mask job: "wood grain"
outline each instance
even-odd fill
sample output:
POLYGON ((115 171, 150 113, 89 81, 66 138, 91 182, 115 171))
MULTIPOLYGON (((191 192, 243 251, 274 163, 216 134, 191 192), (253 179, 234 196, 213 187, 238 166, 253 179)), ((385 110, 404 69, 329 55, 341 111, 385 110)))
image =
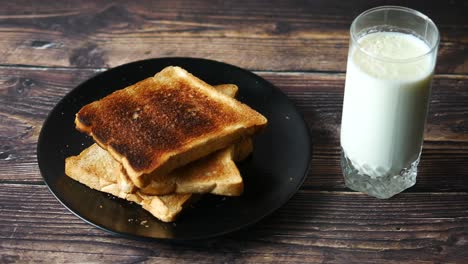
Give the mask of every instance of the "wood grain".
MULTIPOLYGON (((111 67, 128 62, 147 58, 171 56, 184 56, 208 58, 223 61, 253 70, 314 71, 326 71, 341 72, 345 70, 350 23, 360 12, 380 4, 372 1, 349 2, 320 0, 311 2, 297 1, 237 1, 233 2, 219 1, 177 1, 177 5, 170 1, 86 1, 58 3, 49 0, 34 4, 27 1, 18 1, 4 6, 0 12, 0 64, 14 64, 89 68, 111 67)), ((467 20, 468 7, 461 1, 437 1, 428 5, 425 0, 413 1, 385 1, 385 4, 397 4, 414 8, 428 14, 439 26, 442 38, 437 73, 468 73, 468 39, 464 33, 467 20)))
MULTIPOLYGON (((0 69, 0 182, 27 182, 41 184, 42 180, 38 172, 36 157, 36 142, 43 122, 48 113, 64 95, 80 83, 100 71, 88 69, 56 69, 42 70, 10 67, 0 69)), ((414 189, 424 191, 436 190, 435 191, 447 190, 468 191, 468 172, 464 169, 467 165, 468 155, 468 77, 438 75, 434 81, 431 105, 426 132, 426 141, 420 168, 420 176, 414 189)), ((343 96, 344 74, 257 72, 262 76, 284 91, 300 110, 309 126, 313 141, 313 155, 311 172, 304 185, 305 189, 343 190, 344 186, 339 165, 339 132, 343 96)))
POLYGON ((464 1, 372 1, 301 0, 285 1, 226 1, 152 0, 130 1, 119 0, 45 1, 2 1, 0 20, 0 263, 138 263, 142 262, 177 263, 468 263, 468 15, 468 4, 464 1), (36 144, 42 124, 49 112, 63 96, 83 81, 108 68, 135 60, 168 56, 202 57, 226 62, 254 71, 280 88, 298 107, 311 130, 313 156, 310 173, 299 192, 281 209, 252 227, 214 239, 188 242, 142 242, 113 236, 85 223, 65 209, 46 188, 39 173, 36 157, 36 144), (442 34, 422 157, 416 186, 388 200, 378 200, 346 189, 343 183, 339 161, 340 150, 339 141, 344 82, 350 23, 361 11, 384 4, 406 6, 419 10, 433 19, 442 34))
POLYGON ((34 186, 10 184, 0 184, 0 242, 1 262, 77 262, 108 262, 131 263, 143 261, 165 261, 181 263, 210 263, 222 260, 226 262, 259 263, 284 262, 303 263, 305 257, 309 262, 349 262, 372 263, 386 261, 397 263, 420 263, 468 259, 468 215, 468 193, 422 193, 402 194, 390 200, 378 200, 355 193, 341 192, 334 193, 311 191, 301 191, 289 202, 272 216, 250 228, 221 238, 182 243, 142 242, 112 236, 85 223, 70 213, 54 199, 45 186, 34 186))

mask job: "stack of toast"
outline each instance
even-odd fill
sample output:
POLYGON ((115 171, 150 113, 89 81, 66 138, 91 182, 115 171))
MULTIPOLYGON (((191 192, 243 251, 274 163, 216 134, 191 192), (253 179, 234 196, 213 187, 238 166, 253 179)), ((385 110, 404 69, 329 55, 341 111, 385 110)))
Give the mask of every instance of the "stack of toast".
POLYGON ((68 157, 65 162, 65 173, 70 177, 92 188, 139 204, 160 220, 167 222, 174 221, 184 207, 201 194, 208 193, 227 196, 240 196, 243 190, 243 180, 235 163, 247 157, 253 149, 252 136, 263 128, 267 123, 267 119, 259 113, 235 99, 239 87, 231 84, 212 86, 208 84, 179 67, 170 66, 153 76, 84 106, 76 115, 75 123, 78 130, 92 136, 95 143, 76 156, 68 157))

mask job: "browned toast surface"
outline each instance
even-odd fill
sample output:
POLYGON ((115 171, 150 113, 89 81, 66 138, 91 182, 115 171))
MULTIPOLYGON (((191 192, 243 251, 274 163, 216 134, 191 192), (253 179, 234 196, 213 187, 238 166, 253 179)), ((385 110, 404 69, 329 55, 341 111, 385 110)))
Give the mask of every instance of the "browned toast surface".
MULTIPOLYGON (((139 190, 142 193, 153 195, 163 195, 173 193, 211 193, 220 195, 237 196, 241 194, 243 190, 243 180, 234 162, 245 159, 253 150, 252 138, 246 138, 227 148, 215 152, 198 160, 192 162, 173 171, 168 175, 163 175, 163 177, 156 175, 152 177, 149 185, 139 190)), ((136 188, 124 169, 119 174, 118 181, 122 190, 128 192, 133 192, 136 188)), ((233 84, 222 84, 214 86, 216 90, 231 97, 236 97, 239 88, 233 84)))
POLYGON ((266 118, 246 105, 216 91, 210 86, 179 67, 168 67, 151 78, 148 78, 124 89, 117 91, 106 97, 83 107, 78 113, 75 120, 77 129, 91 135, 99 145, 108 150, 111 155, 122 163, 126 172, 138 187, 143 187, 149 184, 149 179, 138 179, 141 174, 154 172, 162 175, 174 169, 222 148, 227 147, 240 138, 253 134, 256 130, 266 124, 266 118))
MULTIPOLYGON (((192 162, 199 165, 188 164, 182 167, 193 168, 185 173, 183 168, 177 169, 179 174, 186 174, 182 180, 175 181, 174 177, 176 174, 169 175, 166 177, 156 177, 152 179, 150 185, 140 191, 152 195, 161 195, 173 193, 199 193, 210 192, 222 195, 240 195, 243 189, 243 182, 240 174, 232 173, 235 170, 228 166, 222 170, 218 170, 218 177, 211 177, 211 182, 205 180, 204 186, 209 186, 201 189, 197 182, 192 180, 197 178, 197 173, 201 174, 205 170, 210 169, 211 164, 217 165, 209 160, 212 158, 219 160, 220 155, 225 155, 231 151, 226 149, 220 153, 213 153, 208 156, 212 156, 207 159, 208 163, 201 163, 196 161, 192 162), (225 186, 221 190, 219 186, 225 186)), ((234 160, 236 161, 244 159, 253 150, 252 140, 248 139, 237 143, 233 149, 235 153, 234 160)), ((121 166, 118 172, 118 182, 122 191, 129 193, 133 193, 137 188, 129 177, 126 171, 121 166)), ((238 92, 238 86, 234 84, 220 84, 213 86, 217 91, 234 98, 238 92)), ((224 157, 230 159, 232 157, 224 157)))

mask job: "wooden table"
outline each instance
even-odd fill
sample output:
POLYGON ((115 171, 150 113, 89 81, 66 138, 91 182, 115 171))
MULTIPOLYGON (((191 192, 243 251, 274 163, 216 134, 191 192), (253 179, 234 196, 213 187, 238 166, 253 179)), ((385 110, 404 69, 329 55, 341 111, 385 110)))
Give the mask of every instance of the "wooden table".
POLYGON ((383 4, 376 1, 344 1, 334 0, 300 1, 176 1, 1 1, 0 17, 0 263, 21 262, 154 262, 261 263, 265 262, 448 263, 468 263, 468 4, 462 1, 385 1, 386 4, 405 5, 421 11, 433 19, 441 30, 441 42, 418 181, 414 187, 389 200, 378 200, 347 189, 344 185, 339 164, 339 138, 349 27, 353 18, 366 9, 383 4), (116 237, 83 222, 62 206, 46 188, 39 172, 36 157, 36 145, 41 126, 48 113, 63 96, 86 79, 111 67, 136 60, 167 56, 185 56, 207 58, 234 64, 252 71, 270 81, 286 93, 305 116, 313 137, 313 154, 310 173, 301 189, 285 206, 257 224, 247 229, 214 239, 181 243, 157 242, 142 242, 116 237))

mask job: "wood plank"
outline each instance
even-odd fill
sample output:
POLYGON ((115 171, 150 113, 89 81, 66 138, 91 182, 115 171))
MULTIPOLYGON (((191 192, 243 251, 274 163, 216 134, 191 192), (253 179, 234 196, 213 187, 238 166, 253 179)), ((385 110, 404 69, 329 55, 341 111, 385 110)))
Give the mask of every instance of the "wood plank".
POLYGON ((226 262, 268 263, 285 261, 294 263, 313 262, 348 262, 373 263, 387 261, 394 263, 416 263, 460 261, 468 259, 468 193, 406 193, 389 200, 378 200, 354 193, 342 192, 333 193, 310 191, 300 191, 283 207, 271 216, 250 228, 220 238, 182 243, 142 242, 112 236, 85 223, 69 212, 50 194, 45 186, 0 184, 0 248, 1 262, 111 262, 133 263, 143 261, 167 261, 180 263, 217 262, 221 259, 226 262))
POLYGON ((84 80, 95 74, 96 70, 85 70, 73 72, 66 70, 31 69, 23 70, 16 68, 6 69, 1 67, 0 83, 0 178, 4 180, 42 183, 42 179, 38 173, 38 169, 36 155, 36 146, 41 127, 49 112, 62 97, 74 87, 84 80))
MULTIPOLYGON (((36 143, 43 122, 47 114, 58 101, 71 89, 97 72, 93 70, 52 69, 46 70, 18 68, 0 68, 0 182, 30 182, 40 184, 42 180, 38 171, 36 156, 36 143)), ((466 168, 468 153, 468 76, 438 76, 435 79, 426 133, 426 139, 420 169, 418 184, 411 190, 428 191, 454 190, 463 191, 468 190, 468 180, 466 168)), ((311 130, 313 142, 313 152, 312 169, 304 185, 304 189, 340 190, 344 189, 339 162, 339 130, 341 118, 344 78, 344 74, 286 73, 259 72, 259 74, 276 85, 285 92, 303 114, 311 130)))
MULTIPOLYGON (((60 3, 48 0, 34 3, 17 1, 3 5, 0 11, 0 64, 14 64, 75 67, 111 67, 132 61, 148 58, 171 56, 184 56, 208 58, 223 61, 253 70, 310 71, 345 71, 350 23, 359 13, 375 5, 375 3, 362 1, 358 3, 328 0, 312 1, 236 1, 232 3, 221 1, 170 1, 87 1, 60 3)), ((437 73, 468 73, 468 39, 465 34, 468 8, 463 2, 453 1, 449 3, 439 2, 428 4, 424 0, 412 1, 387 1, 386 4, 402 5, 414 8, 427 14, 438 24, 442 36, 437 73)))

